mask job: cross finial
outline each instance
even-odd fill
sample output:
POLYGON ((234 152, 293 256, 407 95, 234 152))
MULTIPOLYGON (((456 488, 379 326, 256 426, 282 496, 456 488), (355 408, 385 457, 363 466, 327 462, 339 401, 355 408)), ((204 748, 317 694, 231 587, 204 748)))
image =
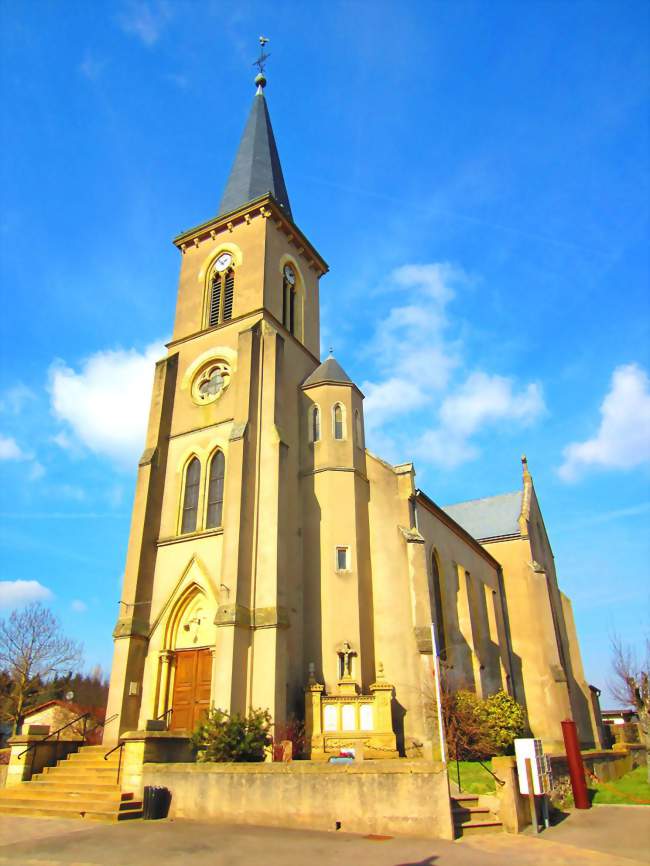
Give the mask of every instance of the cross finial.
POLYGON ((331 346, 330 345, 329 352, 329 357, 333 357, 334 353, 333 351, 333 347, 331 346))
POLYGON ((258 93, 266 84, 266 79, 264 73, 266 62, 270 56, 270 54, 264 51, 264 46, 269 43, 269 38, 262 36, 259 37, 260 49, 260 55, 252 65, 257 66, 259 71, 255 79, 255 82, 258 87, 258 93))

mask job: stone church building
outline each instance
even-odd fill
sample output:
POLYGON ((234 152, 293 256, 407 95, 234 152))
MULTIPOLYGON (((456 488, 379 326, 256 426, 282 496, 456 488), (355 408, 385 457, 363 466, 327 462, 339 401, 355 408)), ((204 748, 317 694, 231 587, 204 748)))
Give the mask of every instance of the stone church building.
POLYGON ((368 756, 437 754, 438 741, 431 710, 434 699, 434 643, 448 688, 470 688, 483 696, 504 688, 525 706, 531 728, 552 749, 561 743, 560 720, 574 717, 584 745, 599 744, 594 693, 585 682, 569 599, 559 590, 551 548, 526 460, 520 491, 443 508, 417 487, 413 463, 390 465, 365 447, 363 395, 335 358, 320 359, 319 282, 328 265, 294 221, 264 94, 262 75, 217 215, 174 239, 181 262, 174 332, 166 357, 157 363, 145 447, 139 466, 110 685, 106 741, 163 716, 171 730, 191 730, 210 705, 241 713, 251 707, 268 709, 276 722, 305 714, 312 757, 323 757, 347 741, 362 742, 368 756))

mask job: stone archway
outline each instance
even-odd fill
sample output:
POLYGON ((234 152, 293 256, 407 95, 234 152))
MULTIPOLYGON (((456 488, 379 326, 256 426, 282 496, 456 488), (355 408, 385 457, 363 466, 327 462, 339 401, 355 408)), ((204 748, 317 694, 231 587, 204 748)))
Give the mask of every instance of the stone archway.
POLYGON ((204 591, 194 583, 178 599, 168 618, 165 639, 166 649, 162 655, 161 690, 166 694, 165 709, 169 711, 168 728, 175 730, 192 730, 210 708, 214 637, 214 627, 204 591))

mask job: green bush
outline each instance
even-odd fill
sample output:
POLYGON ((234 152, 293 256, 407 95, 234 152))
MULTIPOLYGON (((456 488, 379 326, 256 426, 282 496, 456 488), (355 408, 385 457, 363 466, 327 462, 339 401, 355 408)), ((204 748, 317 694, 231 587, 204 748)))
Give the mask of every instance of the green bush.
POLYGON ((513 754, 514 750, 514 740, 525 735, 527 727, 525 713, 523 707, 504 691, 499 691, 482 701, 481 711, 484 715, 493 747, 493 755, 513 754))
POLYGON ((473 692, 462 690, 454 693, 448 693, 443 696, 443 709, 449 756, 461 760, 483 760, 493 756, 512 753, 515 738, 523 736, 526 730, 525 710, 510 696, 502 690, 482 700, 473 692))
POLYGON ((209 713, 204 721, 198 725, 191 738, 193 748, 197 753, 197 759, 202 762, 259 762, 265 759, 265 749, 273 743, 270 731, 272 721, 268 710, 252 709, 247 716, 236 714, 231 715, 215 707, 209 713))

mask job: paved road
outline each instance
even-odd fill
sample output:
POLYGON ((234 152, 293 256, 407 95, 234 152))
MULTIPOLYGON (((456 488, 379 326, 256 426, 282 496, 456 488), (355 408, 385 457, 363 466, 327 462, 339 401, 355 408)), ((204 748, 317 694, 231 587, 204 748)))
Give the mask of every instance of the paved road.
POLYGON ((599 828, 596 834, 603 843, 611 836, 610 822, 626 825, 628 836, 636 833, 637 843, 636 859, 594 850, 595 836, 584 824, 569 833, 568 818, 560 835, 557 827, 541 837, 497 835, 466 838, 457 842, 400 838, 378 840, 350 834, 225 825, 185 820, 146 822, 128 822, 117 825, 102 825, 80 820, 36 819, 0 817, 0 864, 10 866, 158 866, 288 866, 457 866, 613 866, 632 866, 649 861, 640 829, 647 826, 650 812, 621 815, 599 810, 596 822, 599 828), (589 834, 591 850, 566 844, 558 836, 589 834))

